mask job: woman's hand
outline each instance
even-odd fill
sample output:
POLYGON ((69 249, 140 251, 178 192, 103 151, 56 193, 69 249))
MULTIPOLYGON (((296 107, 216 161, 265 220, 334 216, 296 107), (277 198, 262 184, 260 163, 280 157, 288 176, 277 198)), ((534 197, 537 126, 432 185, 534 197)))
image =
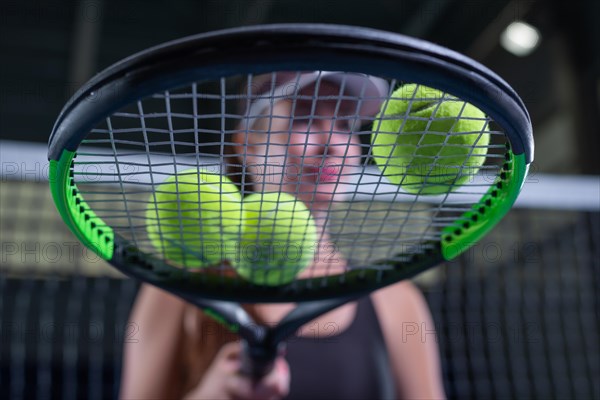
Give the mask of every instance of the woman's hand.
POLYGON ((240 342, 232 342, 224 345, 220 350, 198 386, 187 395, 185 399, 212 399, 267 400, 281 399, 289 393, 290 379, 289 366, 284 358, 280 356, 276 359, 274 369, 257 384, 253 385, 252 380, 239 374, 242 347, 240 342))

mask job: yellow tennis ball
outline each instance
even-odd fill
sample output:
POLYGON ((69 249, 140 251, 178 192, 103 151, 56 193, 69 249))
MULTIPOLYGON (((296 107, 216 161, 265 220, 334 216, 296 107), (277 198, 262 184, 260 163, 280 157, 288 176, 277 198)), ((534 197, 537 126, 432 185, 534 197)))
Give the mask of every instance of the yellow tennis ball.
POLYGON ((224 259, 234 259, 242 218, 241 196, 237 188, 227 177, 205 171, 193 168, 171 176, 159 185, 150 197, 146 210, 147 234, 153 246, 164 255, 165 259, 175 264, 187 267, 203 267, 217 264, 224 259))
POLYGON ((473 105, 431 88, 408 83, 396 90, 388 101, 384 103, 373 124, 372 151, 374 160, 390 182, 399 185, 408 193, 429 194, 440 194, 454 190, 469 180, 479 169, 485 160, 490 137, 487 128, 488 122, 484 113, 473 105))
POLYGON ((293 281, 296 275, 312 263, 318 237, 315 223, 310 212, 302 201, 288 193, 269 192, 271 193, 255 193, 243 200, 244 220, 239 249, 238 258, 235 267, 239 275, 256 284, 271 286, 281 285, 293 281))

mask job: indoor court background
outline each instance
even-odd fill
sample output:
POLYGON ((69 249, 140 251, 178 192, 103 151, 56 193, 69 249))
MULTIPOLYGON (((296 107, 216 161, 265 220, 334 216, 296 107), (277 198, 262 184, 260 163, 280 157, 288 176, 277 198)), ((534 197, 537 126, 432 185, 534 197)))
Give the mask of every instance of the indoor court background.
POLYGON ((517 205, 483 242, 456 260, 418 277, 415 282, 423 289, 434 316, 437 337, 426 327, 407 324, 403 335, 420 335, 423 340, 437 340, 441 351, 446 392, 451 399, 600 399, 600 326, 598 290, 600 286, 600 174, 597 153, 600 146, 600 28, 594 18, 600 14, 600 3, 594 0, 569 2, 547 1, 372 0, 368 2, 351 1, 247 0, 156 2, 97 1, 3 1, 0 6, 0 216, 0 398, 37 399, 115 398, 118 392, 123 341, 136 341, 137 326, 126 321, 139 285, 121 275, 80 244, 62 222, 54 206, 47 183, 46 143, 53 123, 64 103, 86 79, 114 62, 146 47, 187 35, 228 27, 279 22, 323 22, 368 26, 423 38, 466 54, 497 72, 518 91, 531 113, 536 143, 535 162, 517 205), (521 20, 537 28, 541 38, 538 46, 528 56, 517 56, 503 47, 500 39, 507 25, 521 20))

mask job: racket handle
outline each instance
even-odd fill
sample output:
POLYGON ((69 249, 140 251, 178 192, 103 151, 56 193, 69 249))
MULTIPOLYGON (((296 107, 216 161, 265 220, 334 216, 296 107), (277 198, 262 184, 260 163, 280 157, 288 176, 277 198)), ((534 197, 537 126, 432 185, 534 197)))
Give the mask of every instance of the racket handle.
POLYGON ((263 344, 250 344, 247 340, 242 340, 243 349, 242 349, 240 373, 245 376, 249 377, 256 383, 258 382, 273 370, 277 356, 285 354, 285 343, 280 343, 274 346, 271 346, 263 344))

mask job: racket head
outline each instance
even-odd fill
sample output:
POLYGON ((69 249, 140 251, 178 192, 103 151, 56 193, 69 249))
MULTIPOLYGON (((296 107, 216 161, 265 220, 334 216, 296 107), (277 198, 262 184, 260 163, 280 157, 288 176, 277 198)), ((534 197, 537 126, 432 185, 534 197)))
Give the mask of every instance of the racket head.
MULTIPOLYGON (((533 157, 531 122, 522 101, 509 85, 488 69, 462 55, 424 41, 370 29, 342 26, 303 24, 286 24, 239 28, 194 36, 158 46, 130 57, 104 70, 82 87, 65 106, 54 127, 49 143, 51 187, 59 212, 78 238, 110 263, 128 275, 190 298, 196 297, 243 302, 293 302, 357 296, 414 275, 445 260, 452 259, 473 244, 500 220, 515 201, 533 157), (332 201, 323 221, 347 263, 341 272, 335 270, 315 271, 285 284, 271 286, 240 279, 227 263, 201 270, 174 265, 162 249, 151 246, 145 222, 139 217, 164 181, 187 168, 220 173, 228 169, 227 147, 239 152, 243 145, 231 139, 234 134, 263 134, 252 131, 254 112, 272 122, 276 116, 273 105, 284 95, 288 101, 322 101, 315 92, 333 70, 347 77, 378 77, 391 84, 387 94, 376 99, 354 94, 348 99, 359 103, 375 99, 383 104, 395 89, 407 82, 440 90, 443 100, 470 103, 485 113, 485 133, 492 135, 482 167, 488 176, 472 176, 473 180, 435 196, 406 192, 402 185, 390 185, 373 164, 371 138, 378 133, 375 115, 353 115, 362 125, 351 134, 361 136, 359 172, 345 174, 352 182, 344 200, 332 201), (288 82, 296 89, 307 71, 318 71, 312 94, 278 94, 277 77, 284 72, 297 78, 288 82), (127 156, 137 144, 143 149, 137 154, 148 161, 127 162, 127 156), (269 103, 268 111, 250 111, 257 97, 269 103), (198 155, 217 154, 214 164, 200 164, 198 155), (254 95, 257 83, 266 76, 268 91, 254 95), (188 130, 183 144, 173 135, 188 130), (411 225, 419 226, 416 234, 405 236, 411 225), (210 104, 210 113, 198 109, 199 103, 210 104), (105 145, 106 153, 85 150, 105 145), (126 138, 133 133, 145 137, 136 141, 126 138), (393 243, 383 250, 377 244, 388 241, 393 243), (187 145, 187 157, 176 149, 187 145), (176 126, 178 118, 186 121, 183 128, 176 126), (202 128, 204 122, 217 126, 213 129, 202 128), (151 130, 161 139, 149 139, 151 130), (137 167, 131 174, 122 169, 137 167), (176 112, 179 102, 184 112, 176 112)), ((244 182, 239 182, 242 195, 247 194, 244 182)), ((414 93, 402 99, 414 103, 414 93)))

